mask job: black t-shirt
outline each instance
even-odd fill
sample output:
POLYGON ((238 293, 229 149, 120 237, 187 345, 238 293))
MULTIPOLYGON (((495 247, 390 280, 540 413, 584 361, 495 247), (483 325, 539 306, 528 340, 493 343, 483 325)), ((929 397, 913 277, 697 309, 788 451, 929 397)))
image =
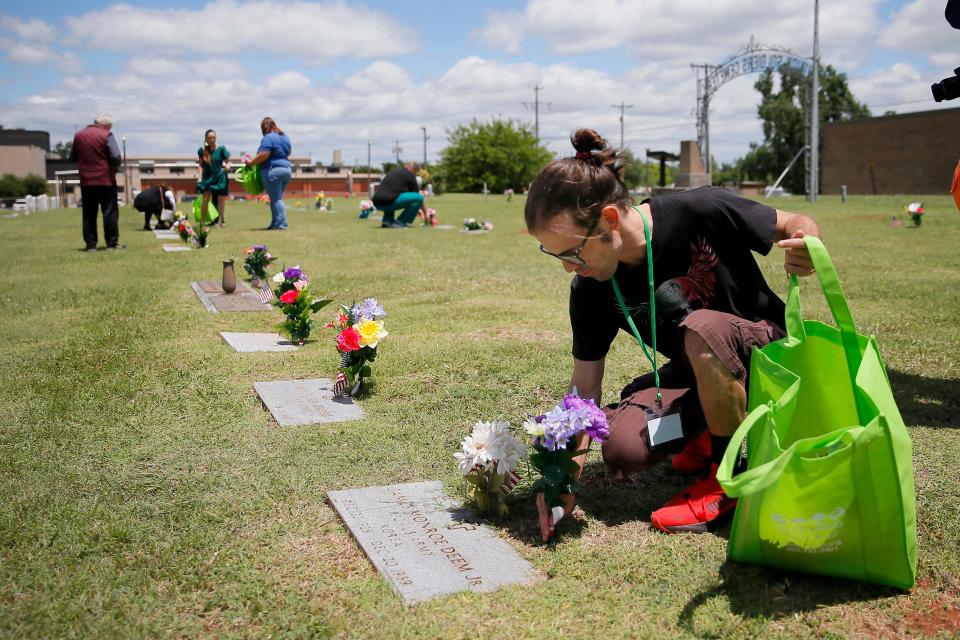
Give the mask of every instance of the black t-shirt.
POLYGON ((413 173, 402 166, 394 169, 387 173, 376 190, 372 198, 374 205, 379 206, 390 205, 401 193, 410 192, 419 192, 419 186, 413 173))
MULTIPOLYGON (((784 328, 784 304, 769 288, 751 251, 767 255, 775 238, 776 211, 768 206, 737 196, 719 188, 703 187, 691 191, 656 197, 649 201, 653 220, 651 245, 653 257, 657 323, 657 350, 672 359, 678 358, 682 351, 679 323, 691 311, 703 308, 729 313, 752 321, 765 320, 784 328)), ((611 283, 577 275, 571 283, 569 311, 573 333, 573 355, 577 360, 594 361, 604 358, 619 329, 631 332, 617 301, 611 283)), ((643 341, 651 345, 648 270, 645 259, 642 264, 633 266, 620 263, 615 277, 643 341)))

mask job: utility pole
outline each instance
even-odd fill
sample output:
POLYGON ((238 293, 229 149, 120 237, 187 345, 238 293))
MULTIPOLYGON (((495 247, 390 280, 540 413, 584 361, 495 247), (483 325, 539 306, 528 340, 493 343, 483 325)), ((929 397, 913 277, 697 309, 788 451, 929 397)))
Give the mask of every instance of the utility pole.
MULTIPOLYGON (((539 107, 540 103, 539 98, 539 92, 545 88, 535 84, 534 90, 535 98, 532 104, 525 102, 523 103, 526 108, 533 108, 535 116, 534 131, 536 139, 539 145, 539 107)), ((551 103, 546 103, 548 109, 551 103)))
POLYGON ((427 140, 430 138, 427 134, 427 130, 425 126, 421 126, 423 134, 423 166, 426 167, 427 163, 427 140))
POLYGON ((400 163, 400 154, 403 149, 400 145, 400 141, 396 139, 393 150, 395 153, 397 165, 400 163))
POLYGON ((619 119, 620 125, 620 150, 623 151, 625 147, 624 146, 624 113, 626 109, 634 108, 634 105, 626 105, 622 102, 618 105, 611 105, 612 108, 620 109, 620 115, 619 119))
POLYGON ((367 173, 367 187, 368 195, 370 195, 371 189, 371 158, 372 140, 368 140, 368 150, 367 173))
POLYGON ((819 186, 819 50, 818 16, 819 12, 819 0, 815 0, 813 59, 812 92, 811 100, 810 149, 810 191, 807 198, 811 202, 816 202, 819 186))

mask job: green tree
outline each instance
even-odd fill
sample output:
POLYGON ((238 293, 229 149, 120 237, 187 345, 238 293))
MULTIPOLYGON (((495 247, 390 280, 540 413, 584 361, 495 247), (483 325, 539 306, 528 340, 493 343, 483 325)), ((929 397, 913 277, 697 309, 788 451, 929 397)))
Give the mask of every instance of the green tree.
POLYGON ((495 118, 488 122, 481 122, 474 119, 470 124, 458 126, 448 132, 449 146, 443 151, 439 175, 444 189, 454 192, 481 192, 485 183, 491 192, 498 193, 508 188, 519 191, 528 185, 538 171, 552 159, 552 154, 538 142, 529 125, 514 121, 495 118))
POLYGON ((21 197, 24 193, 22 181, 17 176, 8 173, 0 177, 0 198, 12 198, 21 197))
MULTIPOLYGON (((773 72, 767 69, 754 85, 762 96, 758 114, 763 123, 764 142, 759 145, 752 144, 749 153, 739 162, 743 179, 765 180, 769 183, 776 179, 794 156, 805 145, 806 112, 811 86, 810 80, 794 68, 779 70, 779 87, 775 87, 773 72)), ((820 68, 819 114, 821 124, 866 118, 871 116, 868 106, 857 101, 848 87, 846 74, 836 71, 830 64, 820 68)), ((798 162, 787 176, 782 185, 788 191, 802 194, 805 190, 806 177, 803 164, 798 162)))
POLYGON ((45 177, 34 174, 29 174, 22 180, 22 184, 24 195, 28 195, 37 196, 47 194, 48 185, 45 177))
POLYGON ((69 159, 70 154, 72 150, 72 141, 60 141, 54 146, 53 152, 57 154, 61 159, 65 160, 69 159))

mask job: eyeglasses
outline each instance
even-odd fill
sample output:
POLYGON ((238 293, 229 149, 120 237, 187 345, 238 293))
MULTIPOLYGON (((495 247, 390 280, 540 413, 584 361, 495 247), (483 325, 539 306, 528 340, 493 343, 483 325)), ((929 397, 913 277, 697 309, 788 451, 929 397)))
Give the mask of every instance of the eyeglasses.
POLYGON ((587 263, 579 256, 588 240, 592 237, 591 235, 595 229, 599 221, 599 219, 592 223, 586 232, 585 236, 579 246, 574 249, 557 254, 547 250, 541 243, 539 248, 542 253, 546 254, 568 263, 579 266, 585 265, 587 263))

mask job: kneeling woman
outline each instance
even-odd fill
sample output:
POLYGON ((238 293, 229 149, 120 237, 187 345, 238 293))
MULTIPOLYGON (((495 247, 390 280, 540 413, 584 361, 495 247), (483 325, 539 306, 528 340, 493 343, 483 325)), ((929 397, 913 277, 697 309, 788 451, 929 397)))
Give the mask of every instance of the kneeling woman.
MULTIPOLYGON (((592 129, 580 129, 571 137, 576 155, 551 162, 533 180, 525 207, 526 228, 540 243, 540 251, 559 260, 565 272, 574 273, 569 293, 569 312, 573 338, 571 387, 599 403, 607 353, 621 329, 639 342, 653 345, 653 373, 638 378, 623 390, 620 403, 607 408, 611 435, 603 445, 603 457, 611 471, 626 475, 676 454, 672 464, 678 472, 704 475, 650 515, 652 526, 663 531, 703 531, 736 506, 716 481, 716 467, 746 410, 746 380, 752 350, 785 336, 784 304, 767 285, 753 253, 767 254, 775 243, 785 251, 784 267, 789 274, 810 275, 813 266, 802 236, 819 234, 815 222, 806 216, 777 210, 711 186, 652 198, 635 207, 622 178, 619 154, 592 129), (653 416, 674 428, 650 433, 647 420, 653 416), (658 370, 657 351, 671 361, 658 370)), ((538 502, 543 539, 549 539, 558 520, 572 510, 575 496, 568 495, 564 507, 548 512, 541 496, 538 502)), ((589 443, 585 437, 573 450, 584 450, 589 443)))

